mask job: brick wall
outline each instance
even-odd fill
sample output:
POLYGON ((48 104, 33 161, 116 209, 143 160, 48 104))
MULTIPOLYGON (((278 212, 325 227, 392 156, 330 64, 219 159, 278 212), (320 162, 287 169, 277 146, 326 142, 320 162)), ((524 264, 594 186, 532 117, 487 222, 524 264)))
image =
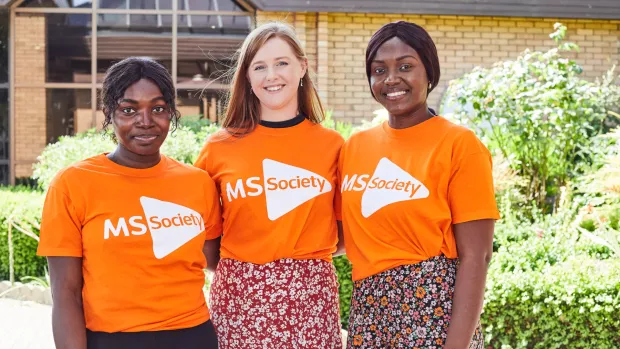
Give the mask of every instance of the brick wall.
POLYGON ((372 117, 372 112, 380 107, 370 96, 364 65, 365 48, 372 34, 384 24, 399 20, 406 20, 419 24, 429 31, 437 46, 441 65, 441 82, 429 97, 429 105, 438 108, 449 81, 469 71, 475 66, 489 66, 498 61, 513 58, 526 49, 545 50, 556 46, 548 36, 553 30, 553 24, 559 21, 568 26, 567 40, 574 41, 581 47, 581 51, 573 56, 584 68, 584 77, 591 79, 601 76, 614 64, 620 62, 620 21, 547 19, 492 17, 449 16, 337 13, 302 14, 258 12, 259 23, 270 20, 285 20, 297 26, 297 30, 304 41, 309 54, 317 59, 316 65, 321 96, 328 107, 334 110, 334 116, 338 119, 357 123, 372 117), (316 29, 316 36, 309 34, 309 28, 316 29), (314 26, 309 26, 309 17, 316 21, 314 26), (305 20, 295 20, 296 16, 303 16, 305 20))
MULTIPOLYGON (((15 177, 29 177, 32 173, 32 164, 41 153, 46 144, 46 93, 45 88, 16 87, 14 100, 15 120, 15 177)), ((41 14, 18 14, 15 19, 15 80, 19 85, 30 84, 44 84, 46 76, 46 35, 45 16, 41 14)))

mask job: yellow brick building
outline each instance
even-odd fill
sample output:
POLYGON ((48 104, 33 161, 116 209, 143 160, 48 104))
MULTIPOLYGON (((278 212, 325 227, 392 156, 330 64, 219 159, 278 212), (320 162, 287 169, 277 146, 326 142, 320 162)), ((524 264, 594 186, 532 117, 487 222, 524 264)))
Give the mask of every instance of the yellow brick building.
POLYGON ((148 55, 160 60, 171 72, 177 84, 181 112, 185 115, 199 115, 215 120, 223 108, 220 96, 227 88, 219 79, 235 50, 250 30, 258 23, 273 20, 287 21, 294 26, 309 56, 323 101, 338 120, 357 123, 372 117, 378 106, 369 94, 364 65, 365 47, 372 34, 385 23, 402 20, 414 22, 426 28, 436 42, 441 64, 441 82, 430 96, 430 105, 438 109, 449 81, 469 71, 475 66, 489 66, 498 61, 514 57, 527 48, 543 51, 554 46, 548 36, 555 22, 562 22, 569 27, 567 39, 577 43, 582 50, 573 56, 584 68, 584 77, 594 80, 620 61, 620 2, 613 0, 582 1, 578 0, 547 0, 508 3, 500 0, 486 0, 484 8, 475 0, 446 0, 439 4, 432 1, 402 0, 383 1, 353 0, 238 0, 0 0, 0 184, 31 176, 33 163, 46 144, 65 134, 73 134, 101 124, 102 114, 97 105, 97 98, 104 72, 115 60, 134 55, 148 55), (200 93, 207 86, 206 93, 200 93))

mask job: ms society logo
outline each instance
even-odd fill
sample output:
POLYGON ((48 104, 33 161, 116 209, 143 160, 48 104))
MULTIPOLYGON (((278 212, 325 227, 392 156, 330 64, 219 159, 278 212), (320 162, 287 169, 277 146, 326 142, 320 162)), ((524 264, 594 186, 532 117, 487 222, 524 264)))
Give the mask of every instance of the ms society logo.
POLYGON ((367 174, 361 174, 345 175, 342 181, 341 192, 348 191, 364 191, 361 201, 361 209, 363 217, 367 218, 385 206, 398 202, 427 198, 430 194, 428 189, 419 181, 387 158, 382 158, 379 162, 372 176, 367 174))
POLYGON ((118 238, 121 234, 125 236, 146 234, 150 230, 153 243, 153 249, 155 257, 160 259, 165 257, 179 248, 200 234, 204 229, 204 222, 202 216, 194 210, 188 208, 177 204, 143 196, 139 199, 145 216, 133 216, 128 218, 122 217, 117 220, 115 225, 109 218, 104 223, 104 239, 108 239, 114 236, 118 238))
POLYGON ((225 198, 230 202, 238 199, 265 194, 268 217, 272 222, 304 203, 320 195, 327 193, 332 190, 332 186, 328 180, 321 176, 308 170, 269 159, 263 159, 263 177, 257 176, 225 183, 222 190, 223 192, 225 187, 225 198))

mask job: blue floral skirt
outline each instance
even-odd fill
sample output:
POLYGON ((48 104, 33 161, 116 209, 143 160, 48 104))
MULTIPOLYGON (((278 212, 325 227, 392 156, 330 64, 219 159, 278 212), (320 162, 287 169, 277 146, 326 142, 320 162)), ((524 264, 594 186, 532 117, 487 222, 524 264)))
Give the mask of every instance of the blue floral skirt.
MULTIPOLYGON (((445 343, 450 320, 458 260, 439 256, 416 264, 400 266, 355 282, 351 304, 347 349, 367 348, 410 348, 441 349, 445 343)), ((469 347, 475 349, 484 349, 484 342, 479 323, 469 347)))

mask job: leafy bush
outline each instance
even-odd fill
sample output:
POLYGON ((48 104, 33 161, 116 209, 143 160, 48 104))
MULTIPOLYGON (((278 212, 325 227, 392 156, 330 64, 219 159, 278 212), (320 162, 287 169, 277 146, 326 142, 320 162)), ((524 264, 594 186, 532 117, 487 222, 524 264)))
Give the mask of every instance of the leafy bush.
POLYGON ((181 126, 173 132, 169 134, 161 149, 162 154, 164 154, 183 163, 192 164, 194 163, 203 144, 198 143, 198 138, 195 132, 194 132, 189 128, 181 126))
POLYGON ((198 133, 203 127, 207 126, 214 125, 210 120, 203 118, 202 114, 197 115, 185 115, 179 119, 179 126, 181 126, 189 129, 195 133, 198 133))
POLYGON ((41 188, 46 189, 58 171, 72 164, 92 156, 106 152, 112 151, 115 147, 111 138, 94 130, 89 131, 75 136, 63 136, 55 143, 49 144, 38 158, 38 162, 34 164, 33 178, 37 180, 41 188))
MULTIPOLYGON (((13 217, 19 219, 20 225, 24 228, 34 232, 38 235, 38 230, 32 226, 29 222, 39 224, 44 197, 42 192, 14 191, 10 189, 0 188, 0 280, 9 280, 9 274, 8 227, 8 218, 13 217)), ((12 231, 15 266, 15 279, 18 280, 22 277, 29 276, 39 276, 45 273, 46 262, 44 258, 36 256, 37 241, 25 235, 14 228, 12 231)))
POLYGON ((336 269, 339 285, 339 291, 340 311, 342 327, 346 329, 348 325, 351 298, 353 290, 353 284, 351 272, 353 271, 350 263, 346 256, 338 256, 333 259, 333 263, 336 269))
MULTIPOLYGON (((62 136, 57 143, 49 144, 38 158, 38 162, 34 164, 34 172, 33 176, 38 182, 41 188, 46 189, 58 171, 74 163, 95 155, 114 150, 115 145, 111 138, 94 130, 89 131, 75 136, 62 136)), ((192 164, 195 160, 208 135, 216 131, 218 126, 212 125, 201 127, 198 133, 193 132, 189 127, 181 126, 169 134, 161 149, 162 153, 172 158, 185 163, 192 164)))
POLYGON ((353 126, 349 123, 334 120, 332 116, 333 116, 333 111, 329 110, 325 114, 325 118, 322 124, 324 127, 332 129, 337 131, 345 140, 349 138, 353 132, 353 126))
POLYGON ((558 191, 573 177, 583 172, 583 165, 587 164, 592 142, 592 137, 606 130, 605 121, 614 98, 620 98, 611 76, 600 82, 590 82, 581 78, 582 68, 574 61, 563 56, 562 52, 578 50, 577 46, 571 43, 561 43, 567 28, 556 23, 556 32, 550 35, 560 46, 546 52, 531 52, 527 50, 514 61, 499 62, 489 69, 478 67, 460 79, 451 82, 446 103, 455 106, 455 112, 451 117, 475 130, 495 154, 499 153, 510 162, 513 169, 526 180, 527 185, 524 191, 527 200, 534 200, 538 206, 549 211, 557 207, 558 191))
POLYGON ((542 271, 530 271, 510 273, 490 273, 487 283, 484 311, 481 320, 487 343, 493 348, 617 348, 620 344, 620 260, 599 261, 591 259, 574 259, 547 268, 542 271))

